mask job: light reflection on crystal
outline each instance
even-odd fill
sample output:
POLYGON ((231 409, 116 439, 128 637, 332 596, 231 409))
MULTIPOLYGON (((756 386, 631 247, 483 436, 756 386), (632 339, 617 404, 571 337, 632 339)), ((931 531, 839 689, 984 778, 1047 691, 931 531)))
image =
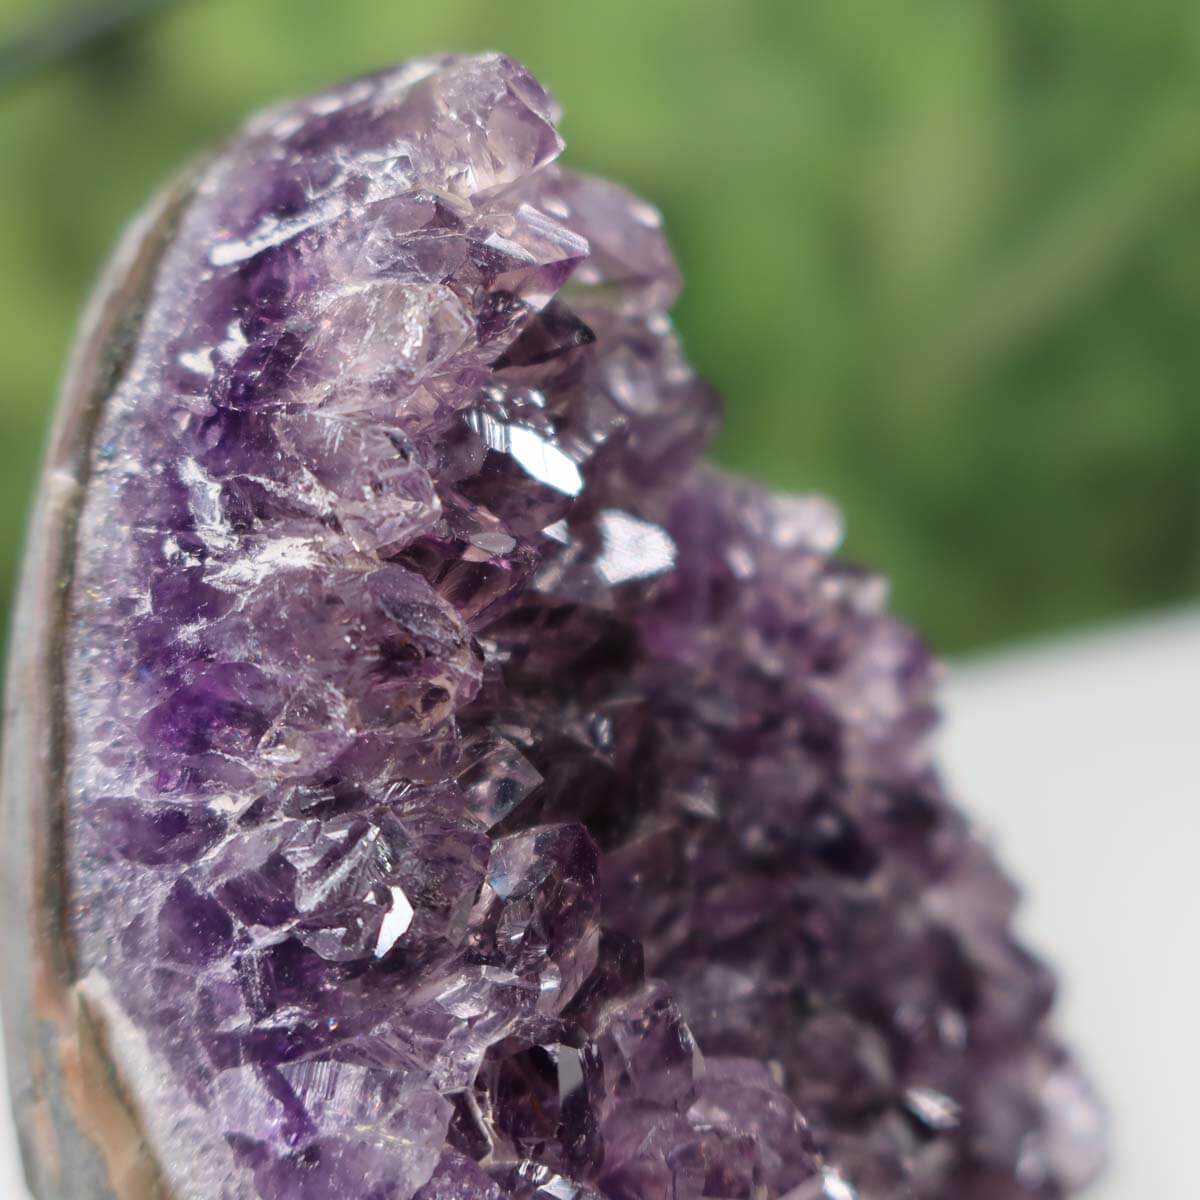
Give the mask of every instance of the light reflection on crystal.
POLYGON ((602 542, 602 549, 594 564, 597 575, 608 585, 615 586, 632 580, 652 578, 670 569, 675 560, 675 546, 668 534, 658 526, 611 508, 598 514, 597 523, 602 542))
POLYGON ((390 894, 390 908, 380 925, 378 937, 374 950, 374 957, 383 958, 407 931, 412 922, 415 911, 401 887, 393 885, 388 889, 390 894))
POLYGON ((913 1114, 930 1128, 939 1132, 955 1128, 960 1118, 960 1106, 949 1097, 934 1089, 925 1087, 912 1087, 906 1091, 906 1101, 913 1114))

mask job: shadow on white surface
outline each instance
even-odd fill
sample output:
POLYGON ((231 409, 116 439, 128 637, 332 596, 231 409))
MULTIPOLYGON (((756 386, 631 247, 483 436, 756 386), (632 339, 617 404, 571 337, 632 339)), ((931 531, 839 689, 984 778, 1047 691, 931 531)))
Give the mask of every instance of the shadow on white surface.
MULTIPOLYGON (((1064 983, 1059 1025, 1081 1053, 1108 1104, 1114 1129, 1111 1169, 1086 1200, 1196 1200, 1191 1151, 1200 1114, 1200 1020, 1193 1001, 1200 987, 1200 935, 1196 887, 1200 832, 1200 729, 1200 610, 1106 633, 1078 637, 967 664, 954 672, 947 690, 943 755, 949 777, 969 810, 995 836, 1007 866, 1027 885, 1022 925, 1031 942, 1058 964, 1064 983)), ((0 1123, 0 1198, 19 1200, 26 1195, 8 1115, 0 1123)))

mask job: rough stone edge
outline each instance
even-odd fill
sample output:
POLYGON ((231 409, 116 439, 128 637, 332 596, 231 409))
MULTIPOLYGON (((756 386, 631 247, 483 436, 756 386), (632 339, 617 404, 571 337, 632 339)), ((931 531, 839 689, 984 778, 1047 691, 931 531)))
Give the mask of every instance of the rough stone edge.
POLYGON ((126 367, 161 258, 192 189, 196 171, 190 170, 161 192, 124 232, 85 310, 65 376, 44 461, 40 491, 28 530, 11 634, 4 711, 3 761, 0 778, 0 902, 3 906, 3 1020, 10 1092, 27 1183, 35 1200, 171 1200, 106 1048, 105 1030, 80 998, 68 916, 70 901, 65 851, 67 731, 63 693, 65 627, 75 560, 77 524, 89 472, 92 443, 105 402, 126 367))

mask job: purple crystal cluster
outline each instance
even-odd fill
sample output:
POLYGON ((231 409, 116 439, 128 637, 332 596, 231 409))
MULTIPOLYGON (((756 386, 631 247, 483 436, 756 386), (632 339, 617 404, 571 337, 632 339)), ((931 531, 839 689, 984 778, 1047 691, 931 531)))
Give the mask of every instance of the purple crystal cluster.
POLYGON ((180 1200, 776 1200, 1052 1200, 1086 1181, 1098 1155, 1094 1102, 1045 1024, 1053 982, 1008 933, 1015 892, 948 800, 927 751, 934 669, 918 638, 886 614, 880 579, 835 559, 840 517, 823 499, 776 496, 699 464, 719 406, 683 358, 666 313, 680 284, 654 209, 615 185, 559 168, 555 103, 521 66, 494 55, 418 61, 262 115, 203 169, 158 273, 142 330, 100 425, 80 532, 68 651, 70 863, 79 1001, 97 1022, 168 1193, 180 1200))

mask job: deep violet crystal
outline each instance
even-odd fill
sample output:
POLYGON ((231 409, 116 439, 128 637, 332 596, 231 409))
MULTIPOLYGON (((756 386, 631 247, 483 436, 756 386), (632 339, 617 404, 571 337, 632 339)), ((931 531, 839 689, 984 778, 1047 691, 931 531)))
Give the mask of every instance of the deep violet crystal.
POLYGON ((1053 979, 1010 935, 1015 891, 950 800, 929 756, 936 671, 921 640, 886 612, 882 580, 837 558, 841 518, 825 499, 773 494, 698 461, 719 417, 716 396, 684 359, 667 315, 680 283, 654 208, 616 185, 560 167, 556 103, 521 66, 496 54, 419 60, 267 112, 198 170, 92 440, 65 625, 65 865, 74 1010, 87 1016, 161 1192, 148 1192, 106 1152, 111 1195, 234 1200, 1055 1200, 1085 1183, 1100 1159, 1100 1117, 1086 1085, 1046 1024, 1053 979))

